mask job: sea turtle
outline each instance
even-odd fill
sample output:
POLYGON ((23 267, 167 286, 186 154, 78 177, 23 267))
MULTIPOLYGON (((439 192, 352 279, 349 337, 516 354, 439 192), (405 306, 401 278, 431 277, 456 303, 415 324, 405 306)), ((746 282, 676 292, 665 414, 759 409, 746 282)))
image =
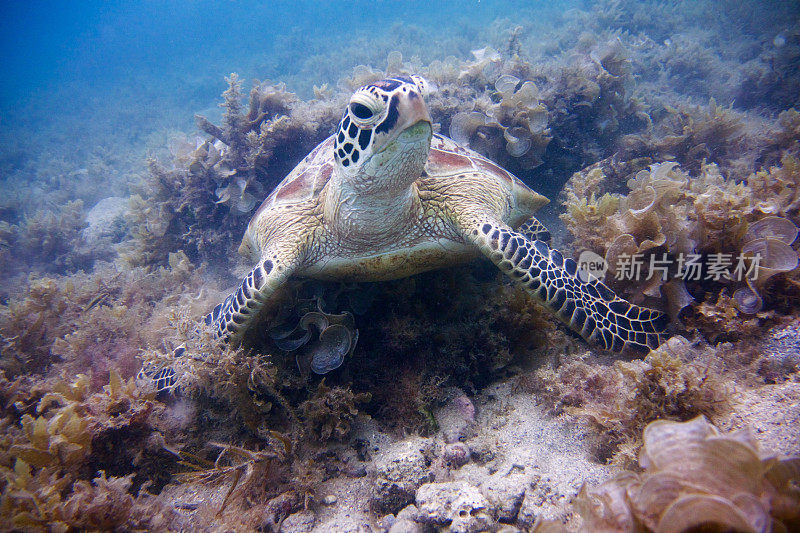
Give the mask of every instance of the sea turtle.
POLYGON ((431 118, 423 97, 429 92, 430 84, 418 76, 398 76, 363 86, 352 95, 334 134, 315 147, 269 195, 250 221, 238 251, 257 263, 232 294, 204 318, 215 334, 237 344, 252 326, 262 322, 276 292, 292 277, 331 280, 368 281, 391 280, 458 263, 483 254, 582 337, 616 352, 626 347, 657 348, 666 320, 662 313, 627 303, 597 279, 578 269, 576 263, 547 245, 548 231, 531 215, 549 201, 487 158, 433 131, 431 118))

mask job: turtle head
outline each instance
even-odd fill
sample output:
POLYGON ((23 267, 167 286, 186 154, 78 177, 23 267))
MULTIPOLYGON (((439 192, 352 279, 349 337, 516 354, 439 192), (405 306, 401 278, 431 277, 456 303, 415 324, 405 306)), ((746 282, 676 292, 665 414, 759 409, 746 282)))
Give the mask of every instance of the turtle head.
POLYGON ((358 189, 369 190, 378 188, 388 192, 396 189, 410 186, 421 174, 428 156, 432 131, 431 118, 423 97, 431 92, 431 85, 420 76, 399 76, 379 81, 362 87, 353 94, 339 124, 334 143, 334 156, 339 174, 358 189))

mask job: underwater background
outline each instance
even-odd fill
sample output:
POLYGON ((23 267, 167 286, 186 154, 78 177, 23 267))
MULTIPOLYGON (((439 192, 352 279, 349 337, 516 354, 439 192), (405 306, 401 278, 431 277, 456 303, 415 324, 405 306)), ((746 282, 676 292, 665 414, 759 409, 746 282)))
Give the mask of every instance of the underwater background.
POLYGON ((800 4, 795 1, 442 1, 167 1, 3 2, 0 33, 0 273, 0 530, 34 531, 104 530, 313 531, 575 531, 682 530, 708 523, 746 532, 800 528, 800 278, 796 238, 800 217, 800 4), (226 297, 252 265, 236 254, 245 226, 263 199, 312 148, 334 132, 350 94, 364 84, 400 74, 420 74, 438 88, 426 101, 438 131, 494 160, 552 201, 539 215, 566 257, 591 251, 608 265, 605 282, 623 298, 670 315, 669 341, 647 354, 614 356, 578 338, 484 260, 391 282, 370 284, 299 283, 287 292, 281 315, 246 350, 214 342, 196 331, 196 321, 226 297), (330 324, 348 327, 345 363, 323 378, 302 370, 330 324), (135 377, 143 364, 177 369, 181 394, 158 395, 135 377), (673 264, 668 276, 614 277, 632 256, 673 264), (715 276, 712 264, 744 257, 745 268, 760 255, 759 277, 715 276), (315 326, 305 343, 282 343, 283 334, 312 319, 315 326), (676 265, 689 256, 701 263, 697 278, 680 277, 676 265), (175 358, 176 348, 204 356, 175 358))

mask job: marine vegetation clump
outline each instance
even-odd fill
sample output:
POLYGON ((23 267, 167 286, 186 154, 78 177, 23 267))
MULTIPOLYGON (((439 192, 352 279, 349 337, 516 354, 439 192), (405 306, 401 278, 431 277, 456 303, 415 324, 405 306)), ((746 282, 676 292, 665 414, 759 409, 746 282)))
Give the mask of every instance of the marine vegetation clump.
POLYGON ((720 106, 712 97, 706 105, 679 104, 675 107, 665 104, 662 111, 652 111, 654 125, 644 130, 621 137, 618 142, 615 157, 621 160, 649 157, 655 161, 675 161, 690 174, 695 175, 700 173, 705 162, 712 162, 717 164, 725 176, 736 181, 742 181, 758 169, 777 164, 784 155, 796 153, 797 132, 791 122, 791 110, 783 113, 775 121, 752 116, 732 108, 720 106))
MULTIPOLYGON (((736 295, 736 313, 753 314, 761 310, 763 301, 769 301, 784 290, 788 278, 779 276, 766 282, 776 274, 796 268, 796 255, 790 245, 796 238, 783 228, 795 227, 798 220, 796 191, 800 178, 795 157, 786 154, 782 166, 752 174, 746 182, 724 177, 716 165, 706 163, 698 176, 689 175, 675 162, 655 163, 634 172, 641 162, 618 163, 606 160, 574 175, 565 189, 566 213, 561 217, 579 245, 603 256, 609 266, 605 281, 622 294, 634 299, 648 297, 654 301, 666 296, 674 318, 686 307, 696 308, 703 301, 718 302, 723 289, 730 296, 736 295), (627 194, 599 191, 608 190, 607 172, 615 177, 630 171, 627 194), (727 273, 712 273, 709 266, 715 258, 727 260, 727 273), (692 256, 698 258, 694 272, 687 265, 682 272, 676 265, 692 256), (665 272, 647 269, 658 262, 675 265, 665 272), (752 295, 756 305, 744 304, 744 295, 752 295), (764 262, 754 266, 752 257, 757 254, 764 262), (633 270, 633 257, 638 259, 640 271, 633 270)), ((720 335, 704 329, 713 339, 720 335)))
POLYGON ((292 454, 291 446, 288 440, 278 433, 274 433, 265 449, 251 449, 230 444, 210 442, 210 446, 217 450, 216 457, 213 461, 185 452, 181 453, 183 459, 181 463, 185 470, 176 476, 178 482, 214 486, 224 484, 228 485, 221 503, 218 506, 210 503, 205 504, 197 511, 202 515, 206 514, 217 520, 221 519, 241 524, 252 523, 261 510, 259 504, 266 503, 271 493, 282 481, 286 481, 290 471, 288 464, 292 454))
POLYGON ((594 452, 599 458, 617 463, 626 464, 635 458, 641 432, 647 423, 659 419, 684 421, 701 414, 713 418, 725 412, 732 391, 725 385, 723 365, 712 348, 697 346, 682 337, 676 336, 648 354, 643 360, 617 361, 610 367, 580 360, 564 364, 554 369, 545 367, 537 371, 533 377, 522 380, 522 384, 530 389, 557 412, 564 412, 585 418, 598 431, 594 452))
MULTIPOLYGON (((650 123, 641 105, 632 95, 631 65, 625 45, 618 38, 585 40, 558 61, 541 63, 527 60, 518 52, 499 52, 489 47, 473 51, 472 61, 435 61, 421 71, 438 85, 438 92, 428 98, 432 116, 456 140, 473 148, 525 179, 535 167, 542 174, 563 174, 575 171, 587 161, 610 155, 615 140, 622 134, 635 132, 650 123)), ((409 64, 402 69, 403 73, 413 73, 409 64)))
POLYGON ((351 357, 346 358, 339 375, 351 383, 354 392, 372 392, 373 400, 366 407, 367 412, 396 427, 426 431, 430 428, 430 409, 438 399, 443 386, 455 385, 472 393, 483 388, 496 378, 510 373, 534 352, 559 343, 562 335, 547 314, 521 289, 503 284, 489 265, 477 261, 467 265, 426 273, 400 280, 376 284, 375 304, 369 310, 371 320, 355 319, 359 330, 358 346, 351 357))
POLYGON ((800 527, 800 456, 778 457, 761 455, 755 438, 747 429, 723 434, 702 415, 685 422, 660 420, 650 423, 643 431, 643 445, 639 463, 642 473, 625 472, 597 487, 584 485, 574 502, 575 508, 583 519, 582 531, 656 531, 671 532, 717 530, 750 532, 765 531, 793 531, 800 527))
POLYGON ((243 104, 242 82, 235 73, 227 79, 229 87, 223 94, 223 125, 215 125, 204 117, 196 116, 198 127, 211 137, 192 140, 176 140, 172 148, 173 160, 162 162, 150 160, 150 177, 142 184, 140 193, 132 197, 130 216, 134 239, 123 256, 133 265, 162 265, 170 252, 183 248, 192 260, 222 259, 232 255, 249 217, 268 192, 317 144, 333 132, 345 102, 340 97, 301 101, 281 84, 255 83, 250 93, 247 108, 243 104))
POLYGON ((756 338, 777 322, 779 318, 776 310, 764 310, 745 313, 740 310, 739 305, 733 296, 723 291, 715 296, 710 295, 706 300, 693 305, 691 313, 685 314, 685 327, 700 332, 707 341, 715 345, 721 342, 735 342, 743 340, 756 338))
MULTIPOLYGON (((203 402, 205 410, 218 414, 224 411, 229 419, 232 408, 236 418, 252 433, 258 433, 279 414, 287 428, 298 427, 295 411, 277 388, 279 367, 274 364, 270 355, 251 352, 240 347, 235 349, 220 339, 213 339, 209 330, 197 335, 192 318, 186 315, 176 316, 173 323, 180 333, 175 342, 181 341, 180 347, 170 350, 156 348, 144 351, 142 355, 142 366, 152 375, 167 367, 174 372, 174 384, 168 393, 186 397, 195 402, 203 402)), ((155 381, 144 379, 139 383, 143 389, 155 394, 155 381)), ((215 418, 210 415, 205 418, 210 421, 215 418)), ((230 426, 222 431, 230 431, 230 426)))
POLYGON ((303 437, 322 441, 346 439, 349 429, 359 411, 379 417, 389 425, 426 432, 432 427, 430 414, 444 385, 451 384, 478 391, 495 377, 509 373, 534 350, 561 345, 561 334, 549 316, 523 290, 498 283, 495 270, 481 262, 386 283, 368 284, 364 287, 320 282, 307 283, 290 295, 284 306, 292 310, 247 347, 236 347, 211 339, 207 332, 196 333, 191 316, 179 316, 171 325, 177 332, 172 349, 156 347, 144 351, 144 364, 155 372, 166 365, 175 370, 180 393, 202 404, 205 410, 220 409, 230 416, 231 408, 243 423, 241 434, 263 435, 267 429, 287 432, 295 442, 303 437), (327 375, 323 384, 307 367, 304 351, 324 341, 317 328, 317 317, 349 317, 349 330, 358 333, 357 349, 345 356, 342 366, 327 375), (314 326, 297 329, 305 320, 314 326))
POLYGON ((336 386, 332 387, 326 386, 324 378, 317 386, 313 395, 299 405, 299 414, 305 425, 307 435, 311 435, 314 439, 323 444, 330 440, 343 441, 350 433, 353 423, 359 412, 356 404, 369 402, 371 398, 371 393, 353 393, 349 387, 336 386))
POLYGON ((519 164, 527 168, 533 168, 542 164, 540 158, 551 139, 547 123, 547 108, 539 101, 538 94, 539 90, 534 82, 521 80, 515 76, 504 74, 495 81, 495 92, 488 102, 479 102, 474 111, 457 113, 450 121, 450 136, 458 143, 472 147, 483 153, 494 151, 498 133, 505 141, 505 150, 510 157, 519 158, 519 164))
POLYGON ((92 274, 80 273, 69 276, 30 276, 26 285, 0 307, 0 346, 3 355, 2 366, 10 378, 25 373, 46 373, 74 375, 92 368, 92 389, 97 390, 108 381, 110 369, 116 369, 126 378, 133 376, 139 367, 137 356, 143 347, 158 345, 166 334, 168 324, 165 317, 184 304, 191 308, 209 305, 213 300, 198 302, 190 296, 198 293, 201 285, 200 277, 183 253, 171 254, 168 266, 148 271, 144 268, 120 269, 110 264, 98 264, 92 274))
POLYGON ((0 264, 5 276, 9 278, 21 272, 31 272, 61 274, 90 268, 94 260, 109 255, 87 245, 82 238, 82 231, 87 227, 86 214, 81 200, 69 201, 55 209, 41 209, 24 217, 15 224, 0 219, 0 264))
MULTIPOLYGON (((664 115, 654 128, 644 134, 650 137, 642 140, 646 154, 656 160, 673 159, 692 174, 699 172, 703 161, 726 162, 741 156, 746 141, 744 115, 731 109, 720 106, 712 98, 706 106, 683 106, 679 108, 668 107, 664 115)), ((635 137, 631 136, 623 141, 629 146, 635 137)), ((642 155, 635 152, 629 155, 642 155)))
POLYGON ((143 473, 168 470, 167 457, 152 448, 153 436, 159 434, 149 423, 151 413, 156 406, 147 398, 139 394, 132 380, 124 380, 113 371, 109 383, 102 392, 91 394, 89 377, 80 374, 74 381, 57 381, 47 389, 39 385, 38 391, 22 391, 16 388, 15 406, 28 406, 22 414, 4 405, 4 436, 0 444, 0 466, 4 479, 0 509, 0 523, 3 529, 19 529, 35 531, 75 528, 105 529, 116 527, 140 528, 163 527, 174 520, 174 510, 160 499, 146 494, 142 487, 160 490, 164 483, 163 479, 141 477, 143 473), (33 393, 39 398, 35 404, 22 396, 33 393), (149 462, 157 463, 159 468, 146 468, 149 462))

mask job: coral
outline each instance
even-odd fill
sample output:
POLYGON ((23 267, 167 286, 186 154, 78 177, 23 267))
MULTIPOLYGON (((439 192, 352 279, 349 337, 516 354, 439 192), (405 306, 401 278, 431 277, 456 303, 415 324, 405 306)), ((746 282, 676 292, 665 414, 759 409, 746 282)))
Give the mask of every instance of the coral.
POLYGON ((306 425, 307 433, 323 444, 331 439, 336 440, 342 440, 349 435, 352 423, 358 414, 357 403, 369 402, 372 394, 366 393, 354 394, 349 388, 341 387, 330 387, 325 385, 324 378, 318 385, 313 395, 299 406, 300 415, 306 425))
POLYGON ((583 519, 582 531, 629 531, 635 529, 645 531, 683 531, 708 528, 743 531, 792 530, 800 526, 800 496, 796 485, 800 477, 800 457, 767 457, 759 453, 757 442, 747 430, 722 435, 703 415, 683 423, 660 420, 650 423, 643 431, 644 443, 640 460, 642 473, 625 472, 595 488, 584 486, 575 501, 575 507, 583 519))

